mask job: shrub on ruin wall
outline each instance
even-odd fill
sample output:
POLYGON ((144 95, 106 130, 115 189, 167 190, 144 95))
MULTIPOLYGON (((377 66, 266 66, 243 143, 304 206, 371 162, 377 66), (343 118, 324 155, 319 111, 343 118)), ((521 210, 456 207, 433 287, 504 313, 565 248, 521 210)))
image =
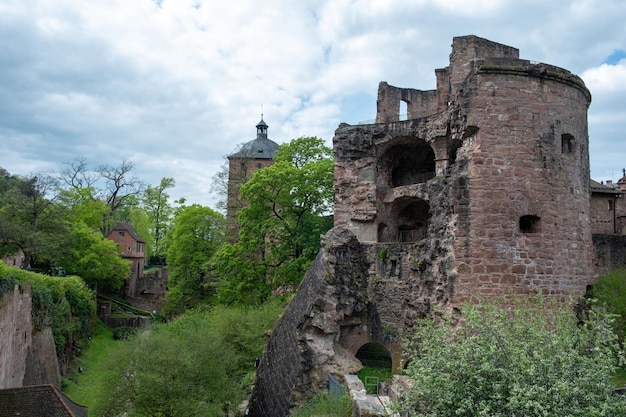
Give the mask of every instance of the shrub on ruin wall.
POLYGON ((69 277, 53 277, 7 266, 0 262, 0 279, 7 282, 11 280, 22 283, 30 283, 32 287, 32 321, 35 332, 49 325, 53 331, 57 352, 62 352, 74 333, 80 336, 86 336, 89 332, 91 322, 95 315, 96 308, 94 295, 81 278, 73 276, 69 277))
POLYGON ((416 416, 528 416, 609 416, 626 415, 626 398, 615 394, 611 379, 621 360, 617 339, 611 328, 612 318, 603 310, 591 309, 585 322, 581 324, 570 307, 557 305, 545 306, 542 299, 530 304, 491 303, 464 306, 462 310, 464 324, 456 330, 442 320, 423 320, 416 324, 413 345, 407 349, 410 353, 410 362, 405 373, 416 382, 400 399, 396 406, 401 415, 416 416))

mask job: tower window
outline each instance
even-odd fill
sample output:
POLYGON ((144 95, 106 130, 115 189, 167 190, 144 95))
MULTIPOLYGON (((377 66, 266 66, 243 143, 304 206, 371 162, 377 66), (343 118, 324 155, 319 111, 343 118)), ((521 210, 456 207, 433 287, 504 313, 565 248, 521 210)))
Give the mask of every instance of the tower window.
POLYGON ((535 233, 539 232, 540 217, 533 215, 524 215, 519 218, 519 228, 520 232, 525 233, 535 233))
POLYGON ((569 154, 574 153, 575 149, 575 137, 570 134, 562 134, 561 137, 561 143, 562 153, 565 154, 569 154))
POLYGON ((613 200, 608 200, 608 209, 609 211, 613 211, 613 200))

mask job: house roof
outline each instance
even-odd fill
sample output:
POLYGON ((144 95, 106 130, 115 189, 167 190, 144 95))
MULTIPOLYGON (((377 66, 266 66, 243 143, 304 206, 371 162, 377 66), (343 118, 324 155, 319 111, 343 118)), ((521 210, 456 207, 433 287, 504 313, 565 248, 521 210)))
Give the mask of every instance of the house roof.
POLYGON ((590 179, 590 188, 592 193, 614 194, 622 194, 623 192, 614 188, 607 186, 592 179, 590 179))
POLYGON ((16 416, 25 417, 87 417, 87 407, 75 403, 66 396, 51 385, 37 385, 17 388, 0 389, 0 417, 16 416))
POLYGON ((109 233, 109 235, 114 231, 125 231, 129 232, 134 239, 138 242, 146 243, 145 242, 145 240, 140 237, 137 232, 129 223, 123 222, 118 222, 109 233))

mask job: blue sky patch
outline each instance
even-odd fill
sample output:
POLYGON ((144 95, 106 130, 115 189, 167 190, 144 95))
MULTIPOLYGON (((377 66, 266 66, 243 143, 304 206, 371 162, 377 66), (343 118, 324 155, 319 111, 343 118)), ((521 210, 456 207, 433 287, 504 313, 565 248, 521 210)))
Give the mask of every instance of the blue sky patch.
POLYGON ((622 50, 616 50, 608 57, 607 58, 604 63, 612 65, 616 65, 620 60, 626 58, 626 52, 622 50))

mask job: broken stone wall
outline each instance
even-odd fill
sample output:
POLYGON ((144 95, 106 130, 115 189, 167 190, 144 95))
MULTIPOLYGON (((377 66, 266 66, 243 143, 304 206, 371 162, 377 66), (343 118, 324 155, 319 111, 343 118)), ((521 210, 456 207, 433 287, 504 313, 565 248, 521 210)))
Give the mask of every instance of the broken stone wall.
POLYGON ((296 295, 273 330, 257 370, 257 377, 250 404, 250 416, 275 417, 285 417, 294 404, 302 404, 328 387, 328 375, 332 375, 343 382, 343 375, 353 373, 361 369, 358 361, 337 342, 341 339, 342 323, 361 323, 361 317, 367 318, 366 294, 367 290, 367 264, 361 246, 353 234, 344 229, 334 228, 322 238, 322 249, 299 287, 296 295))

